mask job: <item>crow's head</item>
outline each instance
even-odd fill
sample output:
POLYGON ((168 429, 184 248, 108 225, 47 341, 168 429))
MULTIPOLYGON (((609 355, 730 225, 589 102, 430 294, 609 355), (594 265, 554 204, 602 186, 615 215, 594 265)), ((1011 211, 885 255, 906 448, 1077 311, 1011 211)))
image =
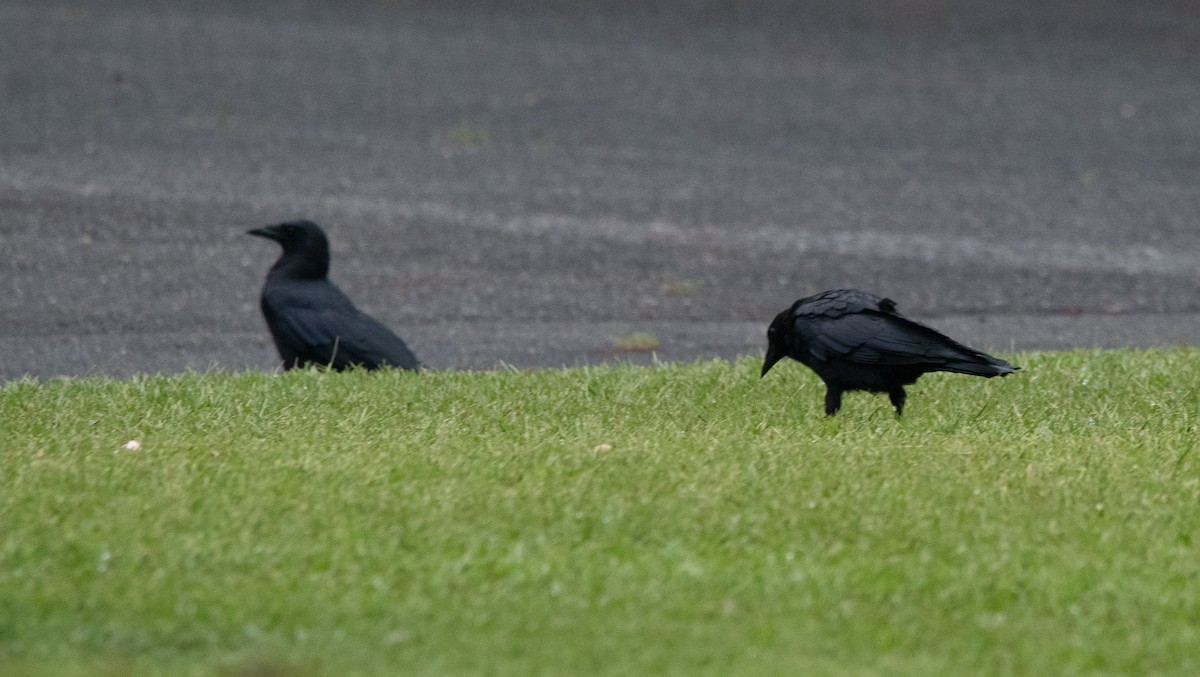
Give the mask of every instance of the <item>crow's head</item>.
POLYGON ((327 237, 319 225, 309 220, 301 219, 249 230, 248 234, 276 241, 283 247, 283 254, 275 266, 276 269, 286 269, 291 277, 323 277, 328 273, 329 259, 329 246, 327 237))
POLYGON ((304 251, 322 247, 328 248, 328 242, 326 236, 320 226, 309 220, 301 219, 249 230, 248 234, 273 240, 281 244, 285 252, 304 251))
POLYGON ((768 345, 760 377, 765 376, 772 366, 788 354, 787 345, 787 339, 793 320, 792 308, 778 314, 772 322, 767 331, 768 345))

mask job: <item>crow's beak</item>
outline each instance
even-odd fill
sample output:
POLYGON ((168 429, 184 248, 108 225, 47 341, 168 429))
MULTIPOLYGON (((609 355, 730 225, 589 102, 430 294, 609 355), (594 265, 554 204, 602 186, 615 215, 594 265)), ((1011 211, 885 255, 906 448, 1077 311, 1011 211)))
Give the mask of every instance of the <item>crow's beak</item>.
POLYGON ((268 226, 247 231, 247 234, 264 238, 276 241, 279 241, 279 233, 278 226, 268 226))
POLYGON ((764 361, 760 376, 761 379, 771 368, 776 363, 786 355, 784 353, 773 345, 769 345, 764 361))

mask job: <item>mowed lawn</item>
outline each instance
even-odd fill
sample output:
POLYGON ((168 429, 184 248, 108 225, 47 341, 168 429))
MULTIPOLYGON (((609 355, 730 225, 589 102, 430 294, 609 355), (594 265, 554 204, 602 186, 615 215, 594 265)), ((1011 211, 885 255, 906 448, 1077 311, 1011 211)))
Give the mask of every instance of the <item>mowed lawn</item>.
POLYGON ((10 383, 0 388, 0 675, 731 675, 1200 674, 1200 459, 1195 451, 1200 413, 1200 349, 1089 351, 1008 356, 1024 370, 1002 380, 931 374, 912 387, 905 417, 897 420, 884 396, 851 393, 838 417, 822 416, 823 386, 810 371, 789 360, 760 381, 758 361, 496 372, 219 374, 10 383))

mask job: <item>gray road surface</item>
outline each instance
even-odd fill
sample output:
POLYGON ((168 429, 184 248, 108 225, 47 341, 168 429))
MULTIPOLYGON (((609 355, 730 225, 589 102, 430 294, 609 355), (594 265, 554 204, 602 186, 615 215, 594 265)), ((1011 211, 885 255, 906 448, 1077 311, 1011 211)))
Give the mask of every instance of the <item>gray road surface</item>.
POLYGON ((397 330, 432 368, 545 367, 652 356, 613 350, 631 332, 652 332, 666 361, 762 353, 766 322, 795 298, 831 287, 854 286, 894 297, 903 310, 982 348, 1011 349, 1200 343, 1200 3, 1180 1, 1003 2, 831 0, 796 2, 206 2, 2 0, 0 18, 0 378, 207 369, 272 369, 276 359, 257 307, 258 288, 277 252, 272 244, 243 235, 247 228, 304 215, 325 223, 334 243, 333 279, 363 307, 397 330))

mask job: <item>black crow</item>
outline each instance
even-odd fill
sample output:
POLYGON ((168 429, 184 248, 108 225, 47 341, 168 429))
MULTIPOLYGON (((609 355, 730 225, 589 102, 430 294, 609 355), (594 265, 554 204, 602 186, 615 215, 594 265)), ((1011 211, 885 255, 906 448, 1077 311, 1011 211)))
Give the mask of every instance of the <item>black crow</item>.
POLYGON ((832 416, 840 409, 842 393, 848 389, 887 393, 899 416, 902 412, 906 396, 903 386, 913 384, 923 373, 945 371, 988 377, 1006 375, 1020 369, 1007 362, 961 344, 933 329, 899 314, 894 301, 856 290, 840 289, 828 291, 798 300, 774 319, 768 330, 768 347, 761 374, 765 375, 774 364, 784 357, 791 357, 812 369, 826 383, 825 413, 832 416))
POLYGON ((269 271, 262 293, 261 308, 286 370, 307 365, 327 366, 339 371, 355 365, 369 370, 389 366, 416 371, 421 365, 404 342, 385 326, 362 312, 327 278, 330 262, 328 238, 320 227, 309 220, 297 220, 251 230, 247 234, 274 240, 282 246, 284 252, 269 271))

